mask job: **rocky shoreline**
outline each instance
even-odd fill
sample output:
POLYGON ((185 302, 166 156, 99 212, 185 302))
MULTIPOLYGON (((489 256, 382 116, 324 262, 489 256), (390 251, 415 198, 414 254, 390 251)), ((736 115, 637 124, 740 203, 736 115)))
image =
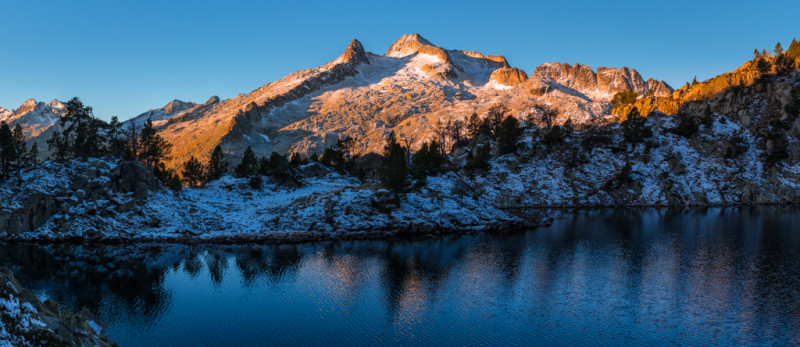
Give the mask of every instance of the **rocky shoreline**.
POLYGON ((65 310, 61 310, 56 302, 51 300, 41 301, 22 286, 9 269, 0 267, 0 319, 0 345, 39 346, 118 346, 110 340, 103 334, 104 326, 87 308, 75 313, 65 310))
POLYGON ((511 222, 498 222, 480 226, 464 228, 442 228, 431 225, 408 225, 401 228, 391 228, 379 230, 361 231, 348 231, 330 234, 324 233, 302 232, 275 234, 241 234, 223 235, 205 238, 190 235, 177 236, 137 237, 130 238, 116 237, 108 237, 98 234, 92 237, 70 236, 57 235, 53 237, 43 236, 34 236, 26 234, 12 236, 7 234, 0 236, 0 242, 16 243, 65 244, 79 244, 83 243, 104 244, 164 243, 197 244, 295 244, 331 241, 374 240, 385 240, 427 238, 471 233, 507 234, 527 231, 535 228, 546 227, 552 224, 554 218, 537 218, 536 220, 511 222))

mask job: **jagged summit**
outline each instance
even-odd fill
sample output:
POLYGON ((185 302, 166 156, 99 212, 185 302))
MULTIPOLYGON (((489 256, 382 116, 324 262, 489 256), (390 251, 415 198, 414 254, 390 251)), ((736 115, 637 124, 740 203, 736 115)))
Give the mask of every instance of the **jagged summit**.
POLYGON ((422 47, 427 46, 432 48, 436 46, 424 38, 418 33, 412 34, 402 35, 401 38, 394 42, 389 48, 386 53, 386 56, 397 57, 402 57, 419 52, 422 47))
POLYGON ((185 102, 177 99, 173 99, 175 100, 170 101, 163 109, 166 113, 171 114, 185 110, 195 105, 194 104, 194 103, 189 102, 185 102))
MULTIPOLYGON (((168 168, 177 168, 193 156, 205 162, 218 144, 231 155, 230 162, 236 162, 248 146, 259 155, 269 156, 273 151, 280 153, 320 154, 344 135, 357 139, 353 153, 364 154, 382 151, 386 134, 392 131, 409 139, 413 150, 430 137, 438 122, 467 119, 474 113, 483 114, 493 105, 503 103, 514 116, 530 114, 534 104, 547 103, 560 109, 558 123, 570 119, 577 124, 608 115, 612 105, 608 103, 614 92, 630 88, 644 94, 651 90, 659 95, 669 93, 672 89, 657 80, 644 81, 635 70, 599 68, 597 72, 585 65, 543 64, 532 74, 511 66, 503 55, 485 55, 476 51, 440 48, 418 34, 409 34, 393 42, 384 56, 367 52, 360 41, 353 39, 339 56, 324 65, 294 72, 251 91, 224 100, 214 96, 202 104, 173 100, 162 107, 149 110, 125 122, 139 127, 150 118, 161 135, 173 145, 165 163, 168 168)), ((30 100, 22 108, 41 108, 47 112, 30 112, 47 116, 40 120, 29 117, 27 122, 42 124, 31 129, 30 134, 40 133, 57 122, 62 109, 30 100)), ((41 137, 39 147, 45 148, 46 132, 41 137)), ((8 117, 9 111, 0 110, 0 117, 8 117)))
POLYGON ((343 63, 354 63, 352 64, 364 63, 369 64, 369 58, 362 45, 357 39, 353 39, 348 46, 341 56, 336 60, 343 63))
POLYGON ((672 93, 672 88, 663 82, 645 81, 637 71, 626 67, 616 68, 598 67, 596 72, 589 66, 581 64, 555 63, 542 64, 537 66, 532 76, 538 79, 553 81, 563 86, 580 92, 590 97, 605 101, 610 100, 614 93, 630 89, 642 96, 648 95, 654 92, 660 94, 668 95, 672 93))
POLYGON ((205 105, 215 104, 220 102, 220 98, 216 95, 211 97, 206 101, 205 105))

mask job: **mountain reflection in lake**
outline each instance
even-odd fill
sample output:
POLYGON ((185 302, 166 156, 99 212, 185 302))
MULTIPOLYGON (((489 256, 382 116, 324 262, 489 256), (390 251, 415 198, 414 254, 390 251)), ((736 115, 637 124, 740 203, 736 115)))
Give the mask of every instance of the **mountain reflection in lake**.
POLYGON ((466 235, 419 241, 363 241, 277 246, 155 245, 112 246, 38 245, 0 244, 0 265, 11 267, 25 286, 41 296, 52 298, 71 310, 87 306, 109 324, 108 334, 122 346, 187 345, 332 345, 417 344, 455 345, 636 343, 641 344, 800 344, 800 208, 761 207, 757 208, 583 210, 564 214, 551 227, 513 235, 466 235))

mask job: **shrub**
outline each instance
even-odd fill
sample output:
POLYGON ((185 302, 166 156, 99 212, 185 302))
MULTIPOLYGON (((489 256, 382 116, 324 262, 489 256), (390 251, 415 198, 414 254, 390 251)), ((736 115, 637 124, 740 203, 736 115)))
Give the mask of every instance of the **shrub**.
POLYGON ((724 156, 725 159, 736 159, 746 152, 747 148, 744 137, 741 131, 739 131, 731 137, 727 142, 725 149, 724 156))
POLYGON ((684 137, 690 139, 696 134, 699 128, 697 121, 694 117, 683 112, 679 112, 677 116, 678 123, 675 127, 668 130, 670 132, 684 137))
POLYGON ((653 133, 645 118, 640 115, 638 110, 635 106, 629 113, 627 119, 622 123, 623 135, 626 141, 634 145, 643 141, 652 136, 653 133))
POLYGON ((638 97, 638 95, 633 90, 629 89, 627 90, 615 93, 611 101, 612 105, 617 106, 631 104, 635 103, 638 97))

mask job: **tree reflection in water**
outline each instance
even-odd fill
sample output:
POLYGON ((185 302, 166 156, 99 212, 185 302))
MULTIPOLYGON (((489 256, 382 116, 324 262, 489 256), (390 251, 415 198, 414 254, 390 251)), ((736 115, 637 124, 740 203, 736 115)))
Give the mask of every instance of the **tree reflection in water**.
MULTIPOLYGON (((225 336, 225 329, 262 329, 230 332, 241 344, 255 341, 292 344, 352 342, 364 344, 430 342, 447 336, 449 343, 591 343, 593 338, 618 338, 622 342, 667 342, 796 343, 800 337, 800 256, 800 233, 795 232, 800 216, 798 209, 774 207, 747 208, 582 210, 567 212, 552 227, 511 235, 476 234, 415 241, 345 241, 314 244, 267 246, 197 245, 130 245, 112 246, 0 244, 0 265, 11 267, 30 290, 51 297, 72 310, 86 306, 114 324, 148 327, 145 334, 157 335, 182 306, 175 304, 185 293, 171 281, 211 284, 214 299, 228 291, 246 299, 241 307, 210 307, 203 310, 239 309, 243 312, 214 312, 218 315, 243 316, 213 336, 225 336), (248 311, 248 301, 266 308, 248 311)), ((203 296, 190 299, 202 308, 209 304, 203 296)), ((156 341, 188 342, 155 335, 156 341)), ((139 342, 121 335, 123 345, 139 342)), ((180 319, 193 319, 190 313, 180 319)))

